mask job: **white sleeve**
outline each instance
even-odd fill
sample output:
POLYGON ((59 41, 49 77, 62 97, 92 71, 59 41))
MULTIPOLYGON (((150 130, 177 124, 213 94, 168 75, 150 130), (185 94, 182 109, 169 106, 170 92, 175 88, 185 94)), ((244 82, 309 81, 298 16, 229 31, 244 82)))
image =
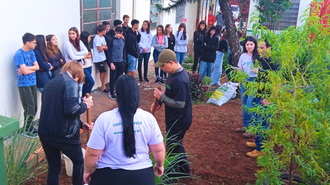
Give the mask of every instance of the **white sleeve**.
POLYGON ((105 131, 103 122, 104 116, 101 114, 96 121, 94 125, 93 130, 90 137, 88 142, 87 145, 89 148, 97 150, 103 150, 105 147, 105 131))
MULTIPOLYGON (((72 50, 74 49, 73 45, 70 42, 66 42, 64 48, 64 49, 67 54, 69 59, 72 60, 79 60, 84 58, 85 57, 77 54, 80 52, 76 52, 76 53, 72 50)), ((89 52, 85 53, 87 54, 89 52)), ((87 49, 85 50, 87 51, 87 49)))
POLYGON ((152 130, 150 131, 150 135, 148 143, 149 145, 153 145, 157 144, 161 142, 163 142, 163 137, 160 129, 156 120, 153 115, 150 114, 149 119, 151 122, 152 126, 152 130))

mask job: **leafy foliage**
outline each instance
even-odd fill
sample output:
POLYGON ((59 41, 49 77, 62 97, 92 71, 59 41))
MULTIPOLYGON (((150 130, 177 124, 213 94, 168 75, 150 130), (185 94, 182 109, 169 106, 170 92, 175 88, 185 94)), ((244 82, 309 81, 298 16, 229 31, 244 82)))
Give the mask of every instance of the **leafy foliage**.
POLYGON ((198 73, 188 73, 189 75, 191 90, 191 96, 192 100, 196 102, 197 101, 202 100, 204 96, 204 92, 201 87, 202 87, 203 83, 203 79, 201 77, 198 73))
MULTIPOLYGON (((306 10, 302 19, 306 22, 304 26, 296 28, 290 27, 279 34, 275 34, 258 22, 254 24, 254 31, 261 30, 258 34, 267 39, 272 46, 271 56, 273 61, 277 61, 281 66, 279 71, 270 71, 267 76, 268 82, 252 82, 246 83, 246 74, 239 72, 235 79, 241 82, 248 88, 247 94, 251 94, 257 90, 265 89, 271 93, 262 97, 273 103, 266 109, 255 107, 250 109, 251 112, 261 115, 267 118, 272 128, 264 131, 268 137, 268 141, 264 143, 262 151, 268 155, 258 157, 258 165, 264 168, 255 175, 258 177, 256 184, 265 184, 279 185, 283 182, 278 178, 282 171, 289 171, 289 177, 288 184, 293 184, 292 180, 295 173, 300 174, 305 182, 310 185, 310 179, 317 183, 330 184, 329 171, 330 125, 329 126, 330 115, 330 97, 327 92, 330 92, 330 46, 329 42, 330 36, 330 27, 324 27, 321 23, 321 18, 314 13, 309 17, 309 9, 306 10), (314 34, 314 38, 310 37, 314 34)), ((250 130, 253 134, 261 130, 260 125, 255 127, 251 126, 250 130)))
POLYGON ((283 12, 288 9, 292 6, 292 2, 291 4, 290 0, 256 0, 256 7, 257 9, 260 13, 260 17, 263 23, 269 23, 270 25, 270 27, 269 28, 274 31, 277 29, 279 21, 281 18, 283 12))

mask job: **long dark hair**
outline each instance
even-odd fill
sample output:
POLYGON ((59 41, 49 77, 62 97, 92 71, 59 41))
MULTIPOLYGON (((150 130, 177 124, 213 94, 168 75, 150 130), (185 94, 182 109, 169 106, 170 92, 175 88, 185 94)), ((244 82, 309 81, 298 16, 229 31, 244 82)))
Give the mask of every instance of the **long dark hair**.
POLYGON ((156 29, 156 35, 158 35, 158 30, 157 32, 158 28, 161 28, 162 32, 162 34, 163 36, 165 32, 164 29, 163 25, 158 25, 156 29))
POLYGON ((201 23, 198 24, 198 27, 196 31, 196 37, 200 37, 199 36, 201 33, 201 31, 204 36, 207 34, 207 25, 205 21, 203 20, 199 22, 201 23), (200 29, 200 25, 202 24, 206 25, 205 26, 203 30, 200 29))
POLYGON ((167 27, 168 29, 171 25, 172 24, 167 24, 165 27, 165 35, 168 35, 169 34, 172 39, 172 36, 174 36, 173 33, 173 28, 172 31, 169 33, 168 34, 167 27))
MULTIPOLYGON (((211 37, 211 30, 215 30, 215 33, 217 29, 216 26, 211 26, 207 33, 208 36, 211 37)), ((215 34, 212 36, 216 36, 216 32, 215 34)))
POLYGON ((41 53, 45 61, 45 62, 49 63, 49 58, 50 58, 49 54, 47 50, 46 44, 45 37, 44 35, 36 35, 36 41, 37 45, 35 49, 39 50, 41 53))
POLYGON ((83 42, 85 46, 90 53, 91 49, 88 42, 88 38, 90 35, 90 33, 86 31, 82 31, 81 33, 81 37, 80 37, 82 42, 83 42))
MULTIPOLYGON (((148 27, 147 26, 146 33, 149 34, 150 32, 150 22, 147 20, 143 21, 144 22, 142 23, 147 23, 148 27)), ((144 32, 143 28, 143 24, 142 24, 141 28, 141 32, 144 32)))
POLYGON ((181 36, 180 40, 186 40, 187 39, 186 28, 186 24, 185 23, 181 23, 178 28, 177 37, 179 35, 180 29, 180 28, 184 28, 183 33, 183 39, 181 36))
POLYGON ((256 38, 252 36, 248 36, 244 41, 243 46, 243 52, 246 53, 248 52, 246 48, 246 43, 249 41, 253 42, 255 45, 255 49, 254 47, 252 55, 253 63, 254 63, 256 62, 254 61, 260 57, 258 51, 258 42, 256 38))
POLYGON ((222 31, 222 27, 220 25, 216 25, 216 34, 215 32, 216 36, 218 36, 220 39, 222 31))
POLYGON ((75 32, 77 36, 75 40, 71 40, 69 36, 69 39, 70 43, 72 44, 77 51, 81 51, 80 44, 80 37, 78 29, 75 27, 71 27, 68 32, 68 35, 70 31, 74 31, 75 32))
POLYGON ((120 115, 122 119, 123 133, 123 140, 124 146, 125 156, 130 158, 135 156, 136 155, 135 138, 134 129, 133 118, 139 106, 140 100, 140 93, 138 85, 134 77, 133 77, 129 75, 123 75, 118 78, 118 79, 116 83, 116 88, 118 108, 120 115))

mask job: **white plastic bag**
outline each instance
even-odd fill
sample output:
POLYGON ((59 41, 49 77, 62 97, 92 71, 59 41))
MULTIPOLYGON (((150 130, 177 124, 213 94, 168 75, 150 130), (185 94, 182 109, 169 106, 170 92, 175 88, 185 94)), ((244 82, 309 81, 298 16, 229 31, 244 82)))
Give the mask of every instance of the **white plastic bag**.
POLYGON ((230 100, 231 99, 236 97, 236 92, 238 85, 238 83, 227 82, 227 83, 222 84, 212 95, 207 102, 208 103, 212 103, 217 105, 220 106, 224 104, 230 100))

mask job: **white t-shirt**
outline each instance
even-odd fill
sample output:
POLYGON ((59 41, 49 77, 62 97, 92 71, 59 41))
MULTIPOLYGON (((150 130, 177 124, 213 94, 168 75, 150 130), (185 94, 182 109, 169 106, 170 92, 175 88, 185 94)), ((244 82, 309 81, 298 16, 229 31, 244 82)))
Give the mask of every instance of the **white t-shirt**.
POLYGON ((254 67, 253 63, 253 59, 252 56, 248 55, 247 53, 243 53, 240 57, 238 64, 238 67, 244 72, 248 74, 250 78, 251 77, 257 77, 257 74, 250 70, 254 67))
POLYGON ((136 154, 135 158, 131 157, 131 158, 126 157, 123 145, 123 133, 122 122, 120 114, 117 107, 113 110, 105 112, 100 115, 96 121, 90 138, 87 144, 88 147, 97 150, 104 150, 100 157, 97 163, 97 168, 99 169, 109 167, 112 169, 118 169, 133 170, 144 169, 152 166, 152 162, 149 157, 149 149, 148 145, 154 145, 163 142, 163 137, 160 130, 156 120, 153 115, 141 109, 137 109, 136 113, 134 116, 134 122, 136 154))
POLYGON ((99 35, 95 35, 93 42, 93 50, 94 48, 93 57, 93 62, 96 63, 105 61, 106 59, 105 51, 100 52, 97 50, 97 46, 107 45, 105 44, 107 44, 104 37, 102 36, 101 38, 99 35))

